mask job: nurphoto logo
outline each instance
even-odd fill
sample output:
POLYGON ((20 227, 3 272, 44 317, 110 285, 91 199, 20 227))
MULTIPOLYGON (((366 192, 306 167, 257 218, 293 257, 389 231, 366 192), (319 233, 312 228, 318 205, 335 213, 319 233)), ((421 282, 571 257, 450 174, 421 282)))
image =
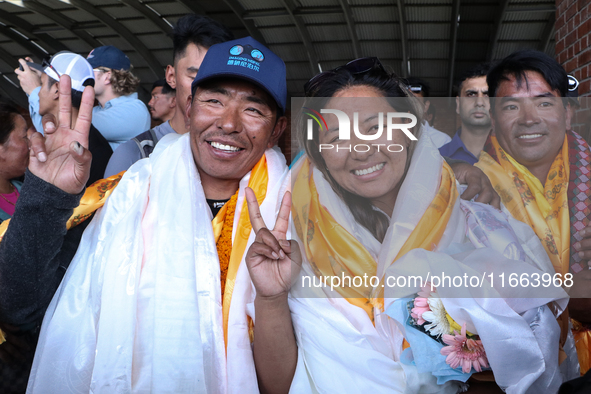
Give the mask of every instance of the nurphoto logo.
MULTIPOLYGON (((376 141, 382 137, 384 130, 384 114, 386 118, 386 136, 388 141, 392 141, 393 130, 400 130, 410 139, 416 141, 417 139, 409 130, 417 124, 417 120, 416 116, 410 113, 392 112, 385 113, 381 112, 377 114, 379 125, 377 131, 372 134, 365 134, 359 131, 359 116, 358 112, 353 112, 353 131, 356 138, 365 141, 376 141), (409 119, 410 123, 398 123, 403 119, 409 119)), ((336 116, 338 120, 338 128, 339 132, 338 139, 341 141, 347 141, 351 139, 351 122, 348 115, 344 112, 336 109, 320 109, 320 112, 308 107, 303 107, 305 115, 310 117, 307 121, 307 140, 313 140, 314 120, 318 126, 320 131, 327 132, 328 128, 327 123, 322 114, 332 114, 336 116)), ((404 150, 403 146, 399 144, 358 144, 343 146, 339 146, 339 144, 319 144, 319 151, 334 149, 337 151, 347 151, 366 152, 370 150, 371 146, 375 146, 379 152, 381 147, 389 152, 400 152, 404 150)))

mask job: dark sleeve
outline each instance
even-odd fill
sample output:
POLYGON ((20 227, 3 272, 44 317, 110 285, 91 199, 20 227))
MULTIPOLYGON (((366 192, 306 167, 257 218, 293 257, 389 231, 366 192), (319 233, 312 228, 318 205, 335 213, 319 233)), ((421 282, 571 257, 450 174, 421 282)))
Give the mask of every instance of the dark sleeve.
POLYGON ((90 219, 67 232, 66 223, 79 203, 83 193, 71 195, 35 176, 27 170, 24 184, 17 202, 15 212, 0 245, 0 322, 11 324, 26 330, 39 323, 77 249, 82 234, 90 219))
POLYGON ((464 160, 451 158, 452 157, 443 156, 444 160, 448 163, 447 164, 451 166, 453 164, 471 164, 465 161, 464 160))
POLYGON ((92 160, 89 179, 86 185, 89 186, 98 180, 103 179, 103 175, 110 159, 113 153, 113 151, 109 143, 99 131, 93 126, 91 126, 89 134, 89 150, 92 154, 92 160))

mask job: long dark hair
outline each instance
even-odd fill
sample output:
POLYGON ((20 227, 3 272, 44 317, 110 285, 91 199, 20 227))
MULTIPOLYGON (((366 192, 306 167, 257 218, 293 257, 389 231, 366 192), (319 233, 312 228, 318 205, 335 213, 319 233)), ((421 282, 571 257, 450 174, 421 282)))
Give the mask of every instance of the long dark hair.
POLYGON ((4 102, 0 102, 0 144, 4 144, 8 139, 15 126, 16 115, 20 115, 19 111, 13 106, 9 104, 4 102))
MULTIPOLYGON (((318 109, 322 107, 336 94, 341 90, 355 86, 366 86, 375 88, 386 97, 407 98, 403 100, 396 100, 396 111, 401 112, 408 112, 417 116, 417 125, 411 130, 416 137, 422 124, 423 110, 419 101, 415 98, 404 83, 393 73, 388 72, 381 68, 375 68, 363 73, 353 73, 344 67, 332 71, 323 76, 320 83, 316 83, 313 91, 308 92, 308 98, 304 107, 318 109)), ((333 189, 343 200, 357 222, 370 231, 375 238, 382 242, 389 226, 389 218, 380 211, 375 209, 370 200, 350 192, 337 183, 327 169, 325 161, 319 151, 319 133, 315 131, 313 140, 307 140, 307 130, 301 121, 298 129, 298 143, 306 152, 310 160, 322 173, 333 189)), ((402 182, 407 172, 416 141, 411 141, 407 151, 407 158, 402 182)))

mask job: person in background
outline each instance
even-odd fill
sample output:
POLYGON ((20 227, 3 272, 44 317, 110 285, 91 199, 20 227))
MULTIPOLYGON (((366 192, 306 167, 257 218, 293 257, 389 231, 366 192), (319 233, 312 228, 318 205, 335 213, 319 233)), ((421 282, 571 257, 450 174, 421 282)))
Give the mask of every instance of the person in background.
POLYGON ((488 86, 486 80, 486 76, 490 68, 490 64, 486 63, 482 63, 466 71, 462 78, 459 88, 458 96, 456 98, 456 112, 460 117, 461 123, 460 127, 450 142, 440 148, 440 152, 442 156, 465 161, 471 164, 475 164, 478 160, 479 153, 483 148, 491 129, 490 110, 490 104, 488 96, 488 86))
POLYGON ((161 79, 155 82, 154 82, 151 93, 151 99, 148 105, 148 109, 151 115, 153 121, 158 121, 161 123, 165 122, 171 119, 174 114, 176 106, 176 93, 175 89, 172 89, 165 79, 161 79))
MULTIPOLYGON (((150 114, 145 104, 138 97, 136 91, 140 81, 131 71, 131 64, 128 57, 120 50, 112 46, 102 46, 91 51, 87 59, 94 71, 96 100, 100 103, 93 110, 92 124, 107 140, 114 151, 120 144, 130 139, 139 133, 150 128, 150 114)), ((42 73, 29 67, 32 62, 32 58, 19 59, 20 67, 15 70, 22 88, 29 96, 29 109, 32 121, 37 131, 43 133, 39 108, 39 93, 42 73)))
MULTIPOLYGON (((405 79, 408 87, 414 96, 418 98, 424 104, 424 113, 428 113, 432 102, 427 98, 430 97, 430 87, 423 79, 411 76, 405 79)), ((422 132, 430 136, 434 143, 438 148, 451 141, 451 137, 448 135, 432 127, 426 119, 423 122, 422 132)))
POLYGON ((150 127, 150 115, 144 103, 138 99, 136 91, 141 81, 131 72, 131 64, 129 58, 120 50, 113 46, 102 46, 95 49, 89 53, 87 60, 93 68, 95 76, 95 96, 100 105, 93 108, 92 123, 109 142, 114 151, 122 143, 129 140, 140 132, 150 127))
POLYGON ((24 174, 29 161, 29 142, 27 134, 27 125, 25 119, 20 114, 16 108, 6 103, 0 103, 0 222, 9 218, 13 215, 22 183, 16 178, 21 178, 24 174))
POLYGON ((173 65, 167 65, 166 80, 170 87, 176 91, 176 107, 173 117, 169 120, 151 129, 147 127, 138 132, 136 136, 116 149, 108 165, 104 175, 106 178, 126 170, 134 163, 150 154, 159 140, 165 135, 171 133, 183 134, 187 132, 184 113, 187 99, 190 95, 191 84, 197 73, 208 49, 213 45, 233 39, 233 35, 228 28, 208 17, 192 14, 188 14, 179 19, 173 30, 173 65))
MULTIPOLYGON (((59 88, 59 78, 63 75, 69 75, 72 81, 71 86, 72 118, 67 121, 76 124, 81 101, 81 97, 85 86, 93 86, 94 78, 91 65, 81 56, 72 52, 62 51, 52 57, 49 62, 44 62, 43 65, 31 64, 32 67, 42 71, 41 81, 42 85, 38 93, 39 115, 43 116, 51 113, 58 123, 49 122, 49 127, 53 129, 61 127, 59 123, 66 120, 58 116, 60 111, 59 102, 60 93, 59 88)), ((89 133, 88 148, 92 155, 92 164, 90 170, 90 176, 86 185, 90 185, 102 177, 112 152, 111 146, 104 136, 92 124, 89 133)))
MULTIPOLYGON (((567 98, 568 86, 567 74, 557 61, 542 52, 531 50, 521 50, 513 53, 494 65, 487 75, 493 131, 489 136, 476 166, 484 171, 501 197, 505 212, 532 227, 552 262, 556 274, 562 277, 572 275, 571 285, 566 287, 571 298, 568 304, 581 374, 590 369, 591 343, 591 271, 588 264, 591 259, 591 200, 589 193, 591 182, 588 176, 591 171, 591 150, 587 142, 571 129, 571 115, 567 98)), ((569 347, 568 337, 569 321, 563 314, 560 320, 562 331, 562 343, 565 350, 569 347)), ((570 363, 564 362, 565 369, 570 363)))

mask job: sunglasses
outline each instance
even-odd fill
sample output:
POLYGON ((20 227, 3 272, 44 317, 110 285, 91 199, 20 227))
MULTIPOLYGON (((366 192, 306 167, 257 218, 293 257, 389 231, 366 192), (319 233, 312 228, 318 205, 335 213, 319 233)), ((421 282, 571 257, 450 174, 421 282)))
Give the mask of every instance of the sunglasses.
POLYGON ((338 73, 339 71, 344 70, 349 71, 352 75, 362 74, 370 71, 377 70, 387 73, 385 69, 377 57, 365 57, 353 60, 344 65, 328 71, 317 74, 304 85, 304 91, 306 96, 310 96, 314 92, 330 77, 338 73))
POLYGON ((57 76, 57 78, 53 78, 59 81, 61 74, 56 70, 54 66, 52 66, 50 62, 46 59, 43 59, 42 62, 42 67, 43 69, 50 68, 57 76))

